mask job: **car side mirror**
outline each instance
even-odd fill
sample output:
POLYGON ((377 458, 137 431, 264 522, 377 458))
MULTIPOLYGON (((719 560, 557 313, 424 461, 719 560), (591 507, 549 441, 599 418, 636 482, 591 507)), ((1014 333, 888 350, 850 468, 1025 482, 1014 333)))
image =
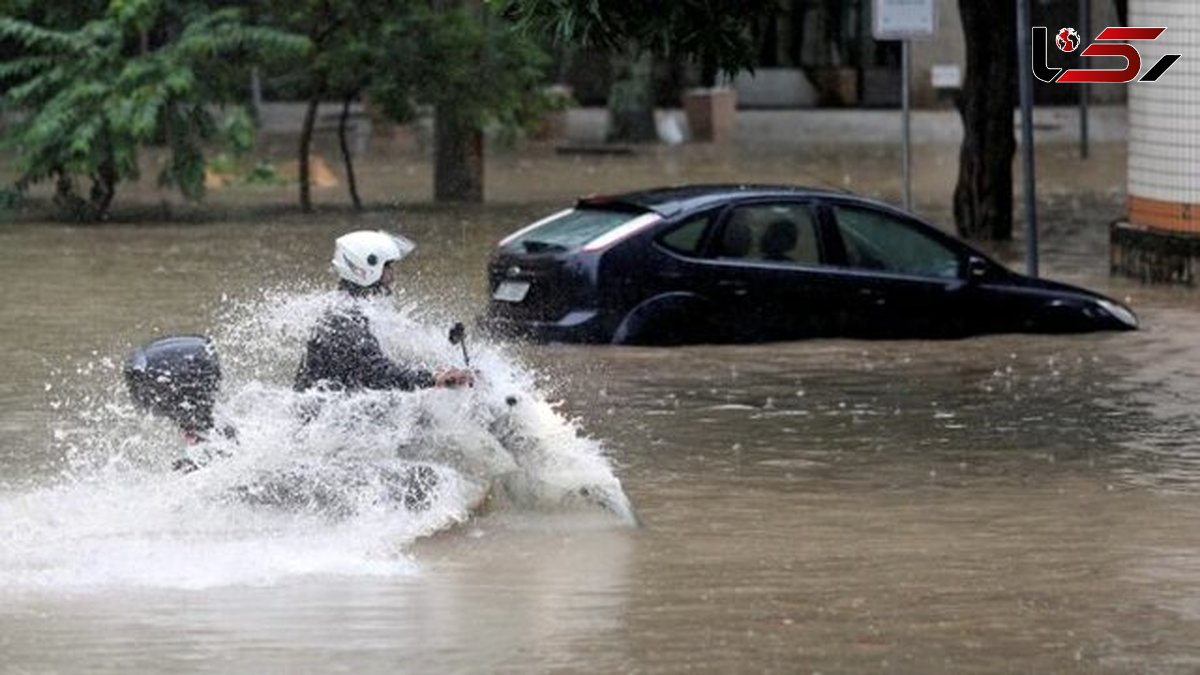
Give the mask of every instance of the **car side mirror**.
POLYGON ((984 280, 991 275, 991 267, 986 260, 980 257, 972 255, 968 257, 966 264, 966 272, 967 280, 972 282, 984 280))

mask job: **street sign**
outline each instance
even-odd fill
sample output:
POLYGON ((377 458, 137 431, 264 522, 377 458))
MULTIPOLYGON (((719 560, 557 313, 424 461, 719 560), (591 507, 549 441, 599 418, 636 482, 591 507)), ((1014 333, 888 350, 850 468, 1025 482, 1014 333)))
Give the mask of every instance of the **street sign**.
POLYGON ((933 64, 930 70, 932 87, 936 90, 948 90, 961 89, 962 85, 962 72, 960 66, 956 64, 933 64))
POLYGON ((937 0, 873 0, 873 37, 877 40, 929 40, 935 36, 937 19, 936 10, 937 0))
POLYGON ((873 37, 880 41, 900 41, 902 49, 901 87, 902 109, 902 176, 904 205, 906 209, 912 209, 911 178, 911 122, 910 89, 911 67, 910 42, 914 40, 928 40, 933 38, 936 32, 936 0, 873 0, 873 37))

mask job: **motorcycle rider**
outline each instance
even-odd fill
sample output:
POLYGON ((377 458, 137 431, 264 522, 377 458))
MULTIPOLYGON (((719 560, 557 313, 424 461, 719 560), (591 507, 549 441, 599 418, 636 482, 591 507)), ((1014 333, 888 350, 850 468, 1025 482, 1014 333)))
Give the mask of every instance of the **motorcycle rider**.
MULTIPOLYGON (((432 371, 399 363, 384 353, 368 319, 355 303, 330 310, 321 318, 306 346, 306 351, 295 379, 294 388, 299 392, 318 387, 346 391, 396 389, 409 391, 422 388, 471 386, 474 380, 472 371, 456 368, 432 371)), ((415 248, 415 244, 405 237, 381 231, 354 231, 336 239, 332 264, 340 279, 338 288, 353 299, 366 299, 390 294, 395 280, 395 265, 415 248)))

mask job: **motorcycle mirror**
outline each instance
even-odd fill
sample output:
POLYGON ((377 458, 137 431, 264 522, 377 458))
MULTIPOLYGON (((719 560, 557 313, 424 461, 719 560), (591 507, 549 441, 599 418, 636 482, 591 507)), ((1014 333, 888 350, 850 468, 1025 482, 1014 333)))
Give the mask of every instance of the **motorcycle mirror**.
POLYGON ((467 367, 470 367, 470 361, 465 341, 465 325, 461 322, 456 322, 450 330, 448 337, 451 344, 458 344, 461 348, 464 362, 467 367))

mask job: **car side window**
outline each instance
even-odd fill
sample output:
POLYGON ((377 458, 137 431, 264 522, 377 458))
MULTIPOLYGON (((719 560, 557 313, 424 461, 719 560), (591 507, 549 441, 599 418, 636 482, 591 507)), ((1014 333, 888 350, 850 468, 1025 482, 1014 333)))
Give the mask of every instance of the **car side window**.
POLYGON ((716 212, 711 211, 691 216, 659 239, 661 244, 678 253, 691 256, 699 256, 704 239, 704 235, 716 212))
POLYGON ((722 258, 788 264, 819 265, 820 257, 815 223, 811 210, 806 204, 794 203, 776 203, 772 204, 755 204, 736 207, 731 213, 716 245, 715 256, 722 258))
POLYGON ((960 277, 959 258, 955 251, 906 223, 884 213, 857 207, 835 205, 833 209, 838 229, 846 251, 847 265, 852 268, 878 270, 906 274, 944 278, 956 278, 960 277))

